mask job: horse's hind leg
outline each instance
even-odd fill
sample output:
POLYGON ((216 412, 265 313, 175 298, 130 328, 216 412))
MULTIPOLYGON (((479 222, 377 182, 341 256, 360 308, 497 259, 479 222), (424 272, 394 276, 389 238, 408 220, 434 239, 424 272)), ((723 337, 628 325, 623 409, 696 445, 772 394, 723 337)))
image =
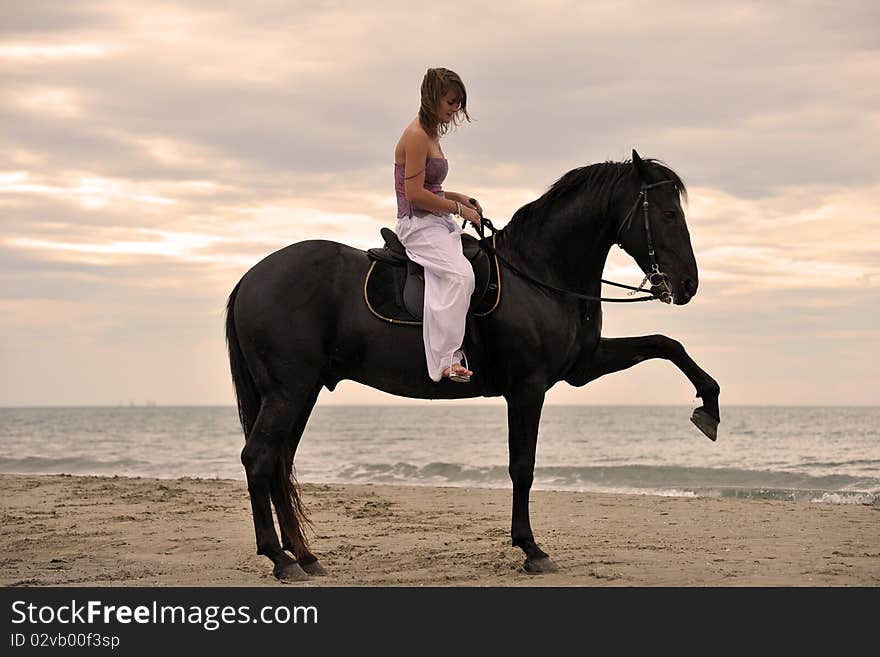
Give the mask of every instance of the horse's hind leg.
POLYGON ((274 565, 273 574, 281 580, 302 580, 309 578, 296 561, 286 554, 279 543, 274 525, 270 501, 270 487, 277 474, 282 442, 287 438, 298 417, 296 409, 287 398, 267 396, 263 398, 258 416, 242 451, 241 459, 246 471, 255 529, 258 554, 262 554, 271 559, 274 565))
POLYGON ((299 495, 295 479, 292 475, 295 454, 306 425, 323 385, 318 382, 309 398, 299 411, 299 416, 287 440, 282 446, 276 472, 270 487, 271 498, 276 510, 283 548, 292 553, 304 571, 310 575, 324 575, 326 572, 315 556, 310 552, 303 525, 308 523, 299 495))

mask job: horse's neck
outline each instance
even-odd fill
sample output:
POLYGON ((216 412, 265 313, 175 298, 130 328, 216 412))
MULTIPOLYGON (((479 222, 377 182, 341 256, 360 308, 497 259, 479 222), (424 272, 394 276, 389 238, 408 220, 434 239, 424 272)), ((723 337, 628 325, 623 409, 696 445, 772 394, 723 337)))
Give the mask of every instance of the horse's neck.
POLYGON ((500 231, 499 245, 503 253, 507 253, 523 271, 543 282, 572 291, 589 294, 598 294, 603 271, 613 240, 613 229, 608 225, 608 221, 600 211, 592 210, 581 215, 563 210, 554 218, 552 209, 547 216, 531 216, 518 221, 519 225, 511 225, 500 231))

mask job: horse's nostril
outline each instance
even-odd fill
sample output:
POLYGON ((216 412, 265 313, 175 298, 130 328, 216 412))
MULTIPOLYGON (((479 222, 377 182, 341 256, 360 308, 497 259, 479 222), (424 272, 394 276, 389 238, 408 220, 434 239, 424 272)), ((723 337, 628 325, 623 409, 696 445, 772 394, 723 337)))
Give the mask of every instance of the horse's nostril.
POLYGON ((684 282, 684 289, 690 296, 694 296, 696 294, 698 285, 696 282, 691 279, 686 279, 684 282))

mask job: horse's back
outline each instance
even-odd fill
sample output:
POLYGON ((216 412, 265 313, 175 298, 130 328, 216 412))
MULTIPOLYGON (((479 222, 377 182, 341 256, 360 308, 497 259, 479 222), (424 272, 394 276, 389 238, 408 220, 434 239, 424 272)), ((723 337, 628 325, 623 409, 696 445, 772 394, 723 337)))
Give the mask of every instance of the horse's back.
POLYGON ((265 283, 267 278, 305 273, 306 271, 320 269, 324 272, 329 268, 351 258, 366 257, 365 251, 360 250, 345 244, 328 240, 314 240, 296 242, 267 255, 253 266, 243 277, 242 281, 255 278, 261 283, 265 283))
POLYGON ((345 285, 341 278, 348 280, 356 269, 364 267, 368 260, 365 252, 345 244, 326 240, 308 240, 292 244, 268 255, 246 272, 239 284, 238 298, 248 303, 258 300, 262 303, 301 303, 303 299, 320 292, 328 294, 335 284, 345 285))

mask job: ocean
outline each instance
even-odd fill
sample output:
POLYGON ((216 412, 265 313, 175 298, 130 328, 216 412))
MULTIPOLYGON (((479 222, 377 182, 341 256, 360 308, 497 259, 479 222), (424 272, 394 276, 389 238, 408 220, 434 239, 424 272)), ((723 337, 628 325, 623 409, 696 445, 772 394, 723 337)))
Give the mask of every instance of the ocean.
MULTIPOLYGON (((691 407, 655 406, 545 406, 542 416, 533 489, 683 496, 719 496, 834 504, 880 504, 880 407, 723 407, 718 442, 712 443, 689 422, 691 407)), ((246 478, 239 459, 243 441, 235 407, 46 407, 0 408, 0 473, 114 475, 133 477, 246 478)), ((308 483, 353 483, 508 488, 506 409, 501 405, 427 404, 415 406, 318 406, 313 413, 296 456, 298 480, 308 483)))

